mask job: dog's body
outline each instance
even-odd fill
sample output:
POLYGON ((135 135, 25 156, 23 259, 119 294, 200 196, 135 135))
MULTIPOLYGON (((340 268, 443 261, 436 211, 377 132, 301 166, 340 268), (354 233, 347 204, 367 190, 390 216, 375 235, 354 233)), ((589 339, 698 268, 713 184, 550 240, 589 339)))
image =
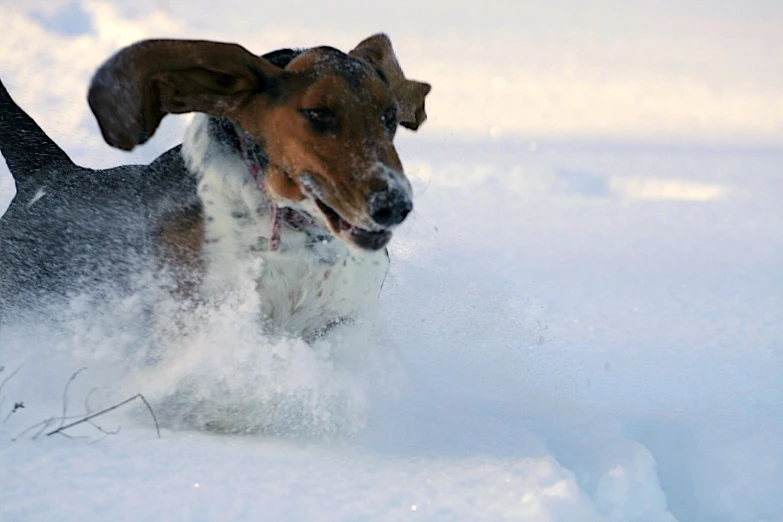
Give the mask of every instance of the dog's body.
MULTIPOLYGON (((297 188, 318 198, 292 193, 293 168, 277 172, 292 160, 280 160, 262 145, 269 143, 269 136, 252 134, 219 113, 196 115, 181 146, 170 150, 148 166, 125 166, 98 172, 76 166, 11 99, 0 86, 0 148, 17 183, 17 194, 0 223, 0 320, 9 310, 28 309, 57 296, 102 289, 108 284, 118 289, 132 288, 141 267, 174 279, 174 293, 190 297, 227 295, 249 285, 259 294, 260 316, 270 333, 316 338, 334 325, 350 321, 374 306, 390 263, 384 247, 391 227, 402 221, 409 210, 399 210, 401 204, 409 205, 407 182, 382 162, 373 168, 381 178, 384 192, 366 195, 373 222, 361 217, 349 218, 341 200, 331 200, 330 190, 354 191, 366 181, 363 177, 337 182, 314 181, 314 166, 296 174, 297 188)), ((120 67, 110 61, 96 76, 90 100, 108 142, 126 144, 127 135, 120 136, 118 120, 109 111, 122 112, 122 102, 103 103, 100 90, 108 83, 100 74, 126 74, 127 62, 120 67)), ((303 53, 284 49, 265 56, 273 75, 303 53)), ((148 114, 140 118, 142 125, 154 124, 140 135, 141 142, 151 135, 162 115, 148 114)), ((423 102, 428 86, 414 127, 423 121, 423 102)), ((218 88, 223 88, 226 74, 222 72, 218 88)), ((324 152, 317 153, 322 163, 328 159, 324 152)), ((111 96, 119 90, 112 85, 111 96)))
POLYGON ((0 148, 16 183, 16 195, 0 221, 0 321, 14 312, 26 312, 54 302, 61 302, 77 293, 130 288, 140 267, 151 262, 157 233, 170 220, 179 215, 200 214, 201 204, 196 195, 196 181, 186 169, 178 147, 162 155, 149 166, 131 165, 98 171, 77 166, 67 156, 13 101, 0 83, 0 148))

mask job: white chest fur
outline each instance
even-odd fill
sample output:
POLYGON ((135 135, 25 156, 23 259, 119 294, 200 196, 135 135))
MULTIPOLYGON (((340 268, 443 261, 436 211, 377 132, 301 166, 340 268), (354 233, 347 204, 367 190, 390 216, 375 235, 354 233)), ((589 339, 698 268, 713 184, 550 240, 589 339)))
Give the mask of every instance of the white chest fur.
POLYGON ((199 191, 206 218, 206 242, 204 247, 207 269, 204 288, 208 295, 229 297, 233 293, 253 292, 257 297, 260 316, 271 333, 312 338, 332 325, 348 320, 359 319, 376 311, 379 293, 389 266, 387 252, 352 253, 340 240, 322 238, 312 231, 300 232, 283 225, 280 250, 269 251, 268 240, 272 229, 268 200, 257 187, 242 158, 231 146, 213 138, 207 116, 197 115, 188 129, 182 151, 189 168, 200 176, 199 191))

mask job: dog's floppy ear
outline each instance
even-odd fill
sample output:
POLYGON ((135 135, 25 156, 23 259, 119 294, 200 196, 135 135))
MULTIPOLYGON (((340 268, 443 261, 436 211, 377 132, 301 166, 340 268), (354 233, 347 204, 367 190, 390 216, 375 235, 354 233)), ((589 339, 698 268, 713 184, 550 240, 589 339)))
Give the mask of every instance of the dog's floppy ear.
POLYGON ((406 79, 392 47, 389 37, 384 34, 376 34, 364 40, 353 50, 349 54, 355 57, 362 58, 373 64, 383 75, 389 83, 398 103, 398 116, 400 124, 407 128, 415 130, 426 120, 425 103, 425 97, 431 91, 431 86, 426 83, 406 79))
POLYGON ((269 96, 279 95, 283 78, 287 73, 264 59, 256 56, 239 45, 205 41, 181 40, 148 40, 134 44, 119 51, 104 63, 93 76, 87 100, 98 122, 104 139, 111 145, 128 151, 145 142, 152 136, 165 115, 198 112, 234 119, 250 95, 264 93, 269 96))

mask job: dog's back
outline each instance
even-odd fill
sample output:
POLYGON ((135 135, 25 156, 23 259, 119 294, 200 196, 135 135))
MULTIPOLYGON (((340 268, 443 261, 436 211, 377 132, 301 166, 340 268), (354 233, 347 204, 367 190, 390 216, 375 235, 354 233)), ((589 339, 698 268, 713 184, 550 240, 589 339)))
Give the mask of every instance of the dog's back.
POLYGON ((76 292, 94 290, 107 284, 126 286, 149 258, 152 233, 164 215, 185 209, 200 210, 194 181, 183 164, 178 147, 161 156, 150 166, 129 165, 106 170, 93 170, 77 166, 11 98, 0 82, 0 148, 16 184, 17 194, 0 222, 0 318, 10 310, 35 307, 41 298, 48 300, 76 292))

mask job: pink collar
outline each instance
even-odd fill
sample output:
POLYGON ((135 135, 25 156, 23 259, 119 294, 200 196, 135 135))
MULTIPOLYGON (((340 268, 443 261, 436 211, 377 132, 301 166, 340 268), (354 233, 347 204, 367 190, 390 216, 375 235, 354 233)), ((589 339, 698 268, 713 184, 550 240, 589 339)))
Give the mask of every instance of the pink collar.
MULTIPOLYGON (((272 225, 269 240, 269 247, 271 251, 278 251, 280 247, 282 223, 284 223, 296 231, 303 232, 311 227, 318 226, 311 216, 288 207, 280 207, 276 204, 267 196, 270 213, 270 217, 272 225)), ((235 124, 235 128, 240 144, 243 159, 258 188, 266 195, 266 193, 263 183, 263 169, 257 162, 250 159, 248 152, 247 141, 251 139, 244 130, 235 124)))

